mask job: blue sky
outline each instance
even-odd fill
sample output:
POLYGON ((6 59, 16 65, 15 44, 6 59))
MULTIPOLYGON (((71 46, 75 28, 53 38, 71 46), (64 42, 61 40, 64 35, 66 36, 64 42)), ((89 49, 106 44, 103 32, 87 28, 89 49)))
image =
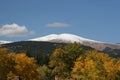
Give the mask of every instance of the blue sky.
POLYGON ((0 40, 20 41, 43 36, 50 34, 70 33, 73 34, 83 37, 100 41, 115 43, 120 43, 120 0, 0 0, 0 40))

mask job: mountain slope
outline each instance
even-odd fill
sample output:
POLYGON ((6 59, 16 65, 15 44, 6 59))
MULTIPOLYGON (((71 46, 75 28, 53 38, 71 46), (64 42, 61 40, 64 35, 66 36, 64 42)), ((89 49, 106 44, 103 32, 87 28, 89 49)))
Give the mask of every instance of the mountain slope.
POLYGON ((73 42, 81 43, 81 44, 86 41, 96 42, 100 42, 98 41, 97 41, 85 38, 71 34, 67 34, 65 33, 63 34, 52 34, 38 38, 32 39, 29 40, 34 41, 45 41, 50 42, 63 43, 75 43, 73 42))
POLYGON ((112 49, 120 49, 120 44, 114 44, 102 42, 89 39, 78 36, 71 34, 52 34, 50 35, 44 36, 39 38, 31 39, 29 40, 32 41, 44 41, 48 42, 63 43, 72 43, 76 42, 86 46, 89 46, 98 50, 102 51, 107 47, 108 47, 112 49))
MULTIPOLYGON (((52 44, 47 45, 49 44, 46 45, 45 42, 50 43, 54 43, 54 45, 59 44, 57 43, 62 44, 72 43, 76 42, 82 44, 82 45, 90 47, 95 49, 101 51, 105 52, 109 54, 114 55, 116 56, 120 54, 120 44, 114 44, 103 42, 93 40, 85 38, 71 34, 52 34, 50 35, 49 35, 33 39, 28 40, 28 43, 27 41, 23 44, 24 40, 21 44, 21 42, 19 42, 16 44, 17 43, 13 44, 15 43, 8 45, 10 44, 5 44, 5 47, 8 47, 10 51, 11 50, 14 49, 13 51, 15 51, 15 49, 17 50, 21 49, 19 50, 22 51, 22 48, 28 47, 29 48, 30 46, 30 49, 26 51, 28 51, 33 48, 35 48, 41 46, 41 47, 45 45, 47 50, 46 51, 49 51, 48 49, 51 47, 46 47, 51 45, 52 44), (20 46, 22 44, 22 45, 26 45, 24 46, 20 46), (39 45, 36 45, 37 42, 39 45), (18 49, 16 49, 17 47, 18 49)), ((47 53, 43 51, 45 51, 46 50, 41 48, 40 48, 36 48, 40 50, 44 53, 47 53)), ((52 51, 51 49, 50 52, 51 51, 52 51)))
MULTIPOLYGON (((53 54, 53 51, 57 48, 62 46, 62 47, 68 44, 62 43, 54 43, 50 42, 36 41, 22 41, 18 42, 10 43, 6 44, 2 44, 1 48, 5 48, 9 51, 7 52, 21 53, 25 53, 28 55, 26 56, 33 57, 37 60, 37 63, 42 64, 47 62, 48 61, 48 57, 49 57, 52 52, 53 54)), ((93 48, 85 46, 80 45, 82 46, 81 47, 85 50, 93 50, 93 48)))
POLYGON ((8 41, 0 40, 0 44, 12 43, 11 42, 13 41, 8 41))

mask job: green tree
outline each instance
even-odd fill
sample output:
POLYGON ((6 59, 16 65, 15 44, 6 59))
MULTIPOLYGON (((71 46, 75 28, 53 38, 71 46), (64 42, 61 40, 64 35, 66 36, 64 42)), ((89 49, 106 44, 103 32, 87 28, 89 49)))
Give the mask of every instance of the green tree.
POLYGON ((51 80, 52 78, 51 73, 51 69, 48 69, 50 68, 46 65, 44 65, 40 67, 40 70, 42 74, 42 76, 40 80, 51 80))
POLYGON ((69 44, 64 47, 60 48, 58 48, 51 54, 50 59, 49 65, 52 69, 52 73, 54 77, 56 76, 60 78, 70 78, 71 76, 71 71, 74 64, 74 62, 76 59, 76 58, 80 57, 78 56, 84 52, 81 51, 83 51, 79 43, 72 43, 74 44, 69 44))

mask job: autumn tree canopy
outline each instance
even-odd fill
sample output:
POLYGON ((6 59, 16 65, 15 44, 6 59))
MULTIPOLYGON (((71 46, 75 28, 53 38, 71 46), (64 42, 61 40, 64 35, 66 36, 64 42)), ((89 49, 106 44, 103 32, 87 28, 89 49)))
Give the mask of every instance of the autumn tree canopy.
POLYGON ((120 60, 110 57, 106 54, 100 52, 94 51, 87 51, 87 52, 79 57, 75 62, 75 64, 72 71, 72 76, 74 79, 83 80, 119 80, 120 78, 120 60))
MULTIPOLYGON (((94 50, 83 50, 83 49, 79 43, 73 43, 63 46, 61 46, 54 50, 53 53, 50 54, 49 63, 47 63, 43 65, 37 65, 35 60, 32 57, 30 58, 23 53, 18 54, 10 53, 7 52, 6 49, 0 49, 0 80, 10 80, 15 78, 16 77, 21 79, 22 80, 55 80, 53 79, 62 80, 120 80, 120 59, 111 57, 107 54, 94 50)), ((37 55, 37 57, 42 57, 39 55, 37 55)))
POLYGON ((0 49, 0 80, 10 80, 15 77, 17 76, 22 80, 39 80, 41 76, 39 67, 35 64, 35 60, 32 58, 27 57, 24 53, 18 54, 11 53, 7 53, 5 49, 0 49))
POLYGON ((49 65, 52 69, 52 74, 55 75, 56 75, 61 78, 69 78, 71 74, 72 67, 74 66, 74 61, 75 61, 78 56, 79 58, 79 55, 83 53, 82 49, 80 45, 81 44, 75 43, 73 44, 68 44, 67 46, 60 48, 58 48, 51 54, 50 59, 49 65))

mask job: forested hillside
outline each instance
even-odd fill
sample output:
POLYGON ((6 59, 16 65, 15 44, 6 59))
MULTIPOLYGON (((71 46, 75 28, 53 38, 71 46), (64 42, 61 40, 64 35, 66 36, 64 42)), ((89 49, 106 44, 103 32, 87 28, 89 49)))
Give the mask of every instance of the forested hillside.
MULTIPOLYGON (((37 62, 37 64, 42 65, 48 62, 50 54, 57 48, 62 47, 68 44, 62 43, 57 43, 47 42, 39 41, 41 42, 37 41, 38 42, 34 41, 20 41, 22 42, 17 42, 6 44, 4 44, 0 47, 5 48, 6 48, 8 52, 20 53, 23 52, 21 53, 26 53, 26 55, 30 57, 34 57, 37 62)), ((93 48, 85 46, 80 46, 83 47, 84 50, 93 50, 93 48)))
MULTIPOLYGON (((37 64, 35 59, 34 61, 34 57, 30 57, 25 53, 21 53, 17 54, 13 53, 7 51, 7 49, 0 49, 0 80, 10 80, 15 78, 16 77, 22 80, 120 80, 120 62, 119 58, 115 58, 111 57, 107 54, 91 49, 88 48, 84 49, 81 45, 77 43, 72 43, 74 44, 69 44, 62 46, 57 47, 57 48, 51 52, 47 58, 42 56, 36 61, 41 62, 42 62, 42 59, 40 58, 49 59, 45 62, 37 64)), ((38 57, 41 55, 35 55, 38 57)))

